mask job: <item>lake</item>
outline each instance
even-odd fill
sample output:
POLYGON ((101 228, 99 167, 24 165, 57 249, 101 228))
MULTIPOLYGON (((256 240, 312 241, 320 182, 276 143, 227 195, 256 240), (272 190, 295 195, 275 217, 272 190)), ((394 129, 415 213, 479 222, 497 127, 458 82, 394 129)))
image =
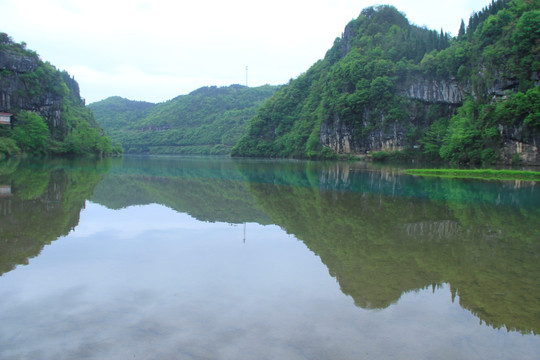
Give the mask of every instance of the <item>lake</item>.
POLYGON ((117 159, 37 162, 28 160, 0 161, 0 359, 524 359, 538 359, 540 350, 540 185, 529 182, 495 182, 403 176, 397 168, 363 163, 182 157, 128 157, 117 159))

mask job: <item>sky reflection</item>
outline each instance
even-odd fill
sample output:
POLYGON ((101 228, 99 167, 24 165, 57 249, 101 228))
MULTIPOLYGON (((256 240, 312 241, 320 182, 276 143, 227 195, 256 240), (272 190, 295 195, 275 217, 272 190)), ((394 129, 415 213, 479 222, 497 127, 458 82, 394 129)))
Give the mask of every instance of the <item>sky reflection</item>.
POLYGON ((114 211, 88 201, 75 231, 45 247, 39 256, 0 277, 0 359, 36 358, 45 359, 121 359, 132 358, 155 359, 232 359, 247 358, 270 359, 389 359, 393 358, 440 359, 477 358, 504 359, 512 357, 525 359, 540 348, 538 337, 521 335, 478 325, 478 319, 459 306, 459 298, 452 302, 449 286, 405 293, 396 304, 382 310, 366 310, 355 306, 352 298, 344 295, 324 264, 302 243, 275 225, 267 226, 250 223, 246 225, 246 243, 243 225, 201 222, 160 205, 137 206, 114 211), (512 347, 505 347, 510 338, 512 347))

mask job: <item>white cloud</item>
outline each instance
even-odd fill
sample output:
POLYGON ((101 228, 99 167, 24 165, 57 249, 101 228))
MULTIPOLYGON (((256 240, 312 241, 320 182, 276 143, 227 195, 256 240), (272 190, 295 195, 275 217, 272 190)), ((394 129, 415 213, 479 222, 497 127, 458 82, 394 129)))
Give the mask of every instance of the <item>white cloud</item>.
MULTIPOLYGON (((245 65, 249 66, 250 85, 281 84, 305 71, 325 54, 350 20, 357 17, 362 9, 373 4, 371 0, 313 0, 258 2, 243 0, 203 0, 197 1, 147 0, 4 0, 0 5, 0 11, 3 15, 3 30, 19 42, 24 41, 44 59, 61 69, 67 69, 80 83, 82 96, 93 102, 116 94, 138 100, 163 101, 205 85, 226 85, 245 82, 245 65)), ((456 33, 462 17, 466 22, 472 10, 480 10, 490 0, 459 0, 449 3, 421 0, 415 1, 389 0, 415 24, 456 33)))

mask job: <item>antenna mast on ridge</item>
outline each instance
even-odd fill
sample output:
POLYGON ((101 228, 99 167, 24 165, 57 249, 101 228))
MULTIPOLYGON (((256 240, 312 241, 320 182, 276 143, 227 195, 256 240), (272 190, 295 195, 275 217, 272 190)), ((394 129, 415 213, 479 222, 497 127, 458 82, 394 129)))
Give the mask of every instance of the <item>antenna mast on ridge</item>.
POLYGON ((248 66, 246 66, 246 87, 248 87, 248 66))

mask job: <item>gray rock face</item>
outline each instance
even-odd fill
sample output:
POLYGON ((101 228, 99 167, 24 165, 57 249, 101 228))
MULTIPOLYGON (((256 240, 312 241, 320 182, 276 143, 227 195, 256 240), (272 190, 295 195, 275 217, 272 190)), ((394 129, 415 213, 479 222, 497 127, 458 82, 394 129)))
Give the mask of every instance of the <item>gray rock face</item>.
POLYGON ((517 161, 522 164, 527 165, 536 165, 540 164, 540 153, 539 149, 540 141, 540 134, 528 131, 524 131, 523 124, 518 125, 506 126, 499 126, 499 130, 504 140, 504 142, 501 154, 502 161, 507 164, 511 164, 517 161))
POLYGON ((419 78, 410 83, 403 92, 406 97, 423 101, 429 103, 442 103, 455 105, 459 105, 463 103, 464 95, 464 91, 456 80, 449 80, 445 81, 437 80, 430 80, 419 78))
MULTIPOLYGON (((373 111, 368 109, 361 115, 361 119, 353 124, 343 122, 337 114, 332 118, 322 122, 320 132, 321 145, 329 147, 339 154, 364 154, 376 151, 391 151, 402 150, 407 146, 419 146, 415 144, 407 143, 407 128, 411 127, 423 132, 427 131, 430 125, 426 119, 425 115, 428 111, 429 107, 442 104, 447 106, 449 110, 448 115, 453 114, 456 108, 463 105, 466 93, 472 92, 455 79, 438 80, 428 79, 418 76, 411 76, 396 88, 398 93, 415 105, 409 107, 408 118, 390 124, 381 114, 376 126, 371 125, 368 119, 373 118, 373 111)), ((540 135, 525 128, 522 124, 510 126, 501 124, 499 128, 503 142, 500 154, 502 163, 510 164, 517 162, 527 165, 535 165, 540 164, 540 135)), ((495 80, 487 92, 494 100, 505 95, 517 87, 517 79, 501 78, 495 80)))
MULTIPOLYGON (((368 132, 361 137, 355 135, 355 129, 353 125, 343 123, 337 115, 332 122, 325 122, 321 123, 320 140, 322 145, 329 147, 339 154, 366 154, 372 151, 396 151, 403 150, 405 146, 406 128, 401 124, 394 122, 384 129, 380 128, 368 132)), ((363 118, 368 118, 369 114, 365 113, 363 118)), ((381 122, 384 122, 384 118, 381 118, 381 122)), ((367 123, 363 125, 367 126, 367 123)))
POLYGON ((46 120, 50 125, 52 131, 52 135, 56 137, 57 133, 63 125, 61 119, 63 99, 54 95, 50 92, 45 92, 40 95, 33 95, 27 90, 33 87, 26 75, 36 70, 38 66, 38 61, 37 57, 28 56, 12 53, 8 51, 0 51, 0 70, 2 73, 0 77, 0 112, 16 112, 20 110, 27 110, 36 112, 46 120))
MULTIPOLYGON (((330 148, 340 154, 364 154, 374 151, 397 151, 402 150, 406 147, 407 125, 419 128, 423 131, 427 131, 429 125, 425 118, 425 114, 431 105, 438 104, 447 105, 449 109, 454 109, 462 104, 465 96, 465 88, 454 79, 444 80, 427 79, 420 74, 411 74, 408 78, 398 85, 396 91, 403 97, 410 100, 411 104, 408 119, 402 119, 398 122, 394 121, 387 124, 383 115, 379 115, 378 123, 385 126, 370 126, 369 119, 374 111, 367 109, 362 115, 362 120, 354 125, 344 123, 337 114, 331 119, 322 122, 320 133, 321 144, 330 148), (364 128, 364 130, 354 128, 355 126, 364 128), (370 128, 374 130, 365 131, 370 128)), ((347 35, 351 30, 347 28, 344 35, 344 43, 346 44, 347 35)))
POLYGON ((13 71, 19 73, 25 73, 33 71, 37 68, 37 63, 35 58, 28 56, 20 55, 5 51, 0 53, 0 70, 6 70, 13 71))
POLYGON ((336 152, 341 154, 354 153, 360 153, 361 149, 355 146, 353 139, 353 129, 340 121, 337 115, 334 121, 332 124, 326 123, 321 123, 320 139, 322 145, 332 148, 336 152))

